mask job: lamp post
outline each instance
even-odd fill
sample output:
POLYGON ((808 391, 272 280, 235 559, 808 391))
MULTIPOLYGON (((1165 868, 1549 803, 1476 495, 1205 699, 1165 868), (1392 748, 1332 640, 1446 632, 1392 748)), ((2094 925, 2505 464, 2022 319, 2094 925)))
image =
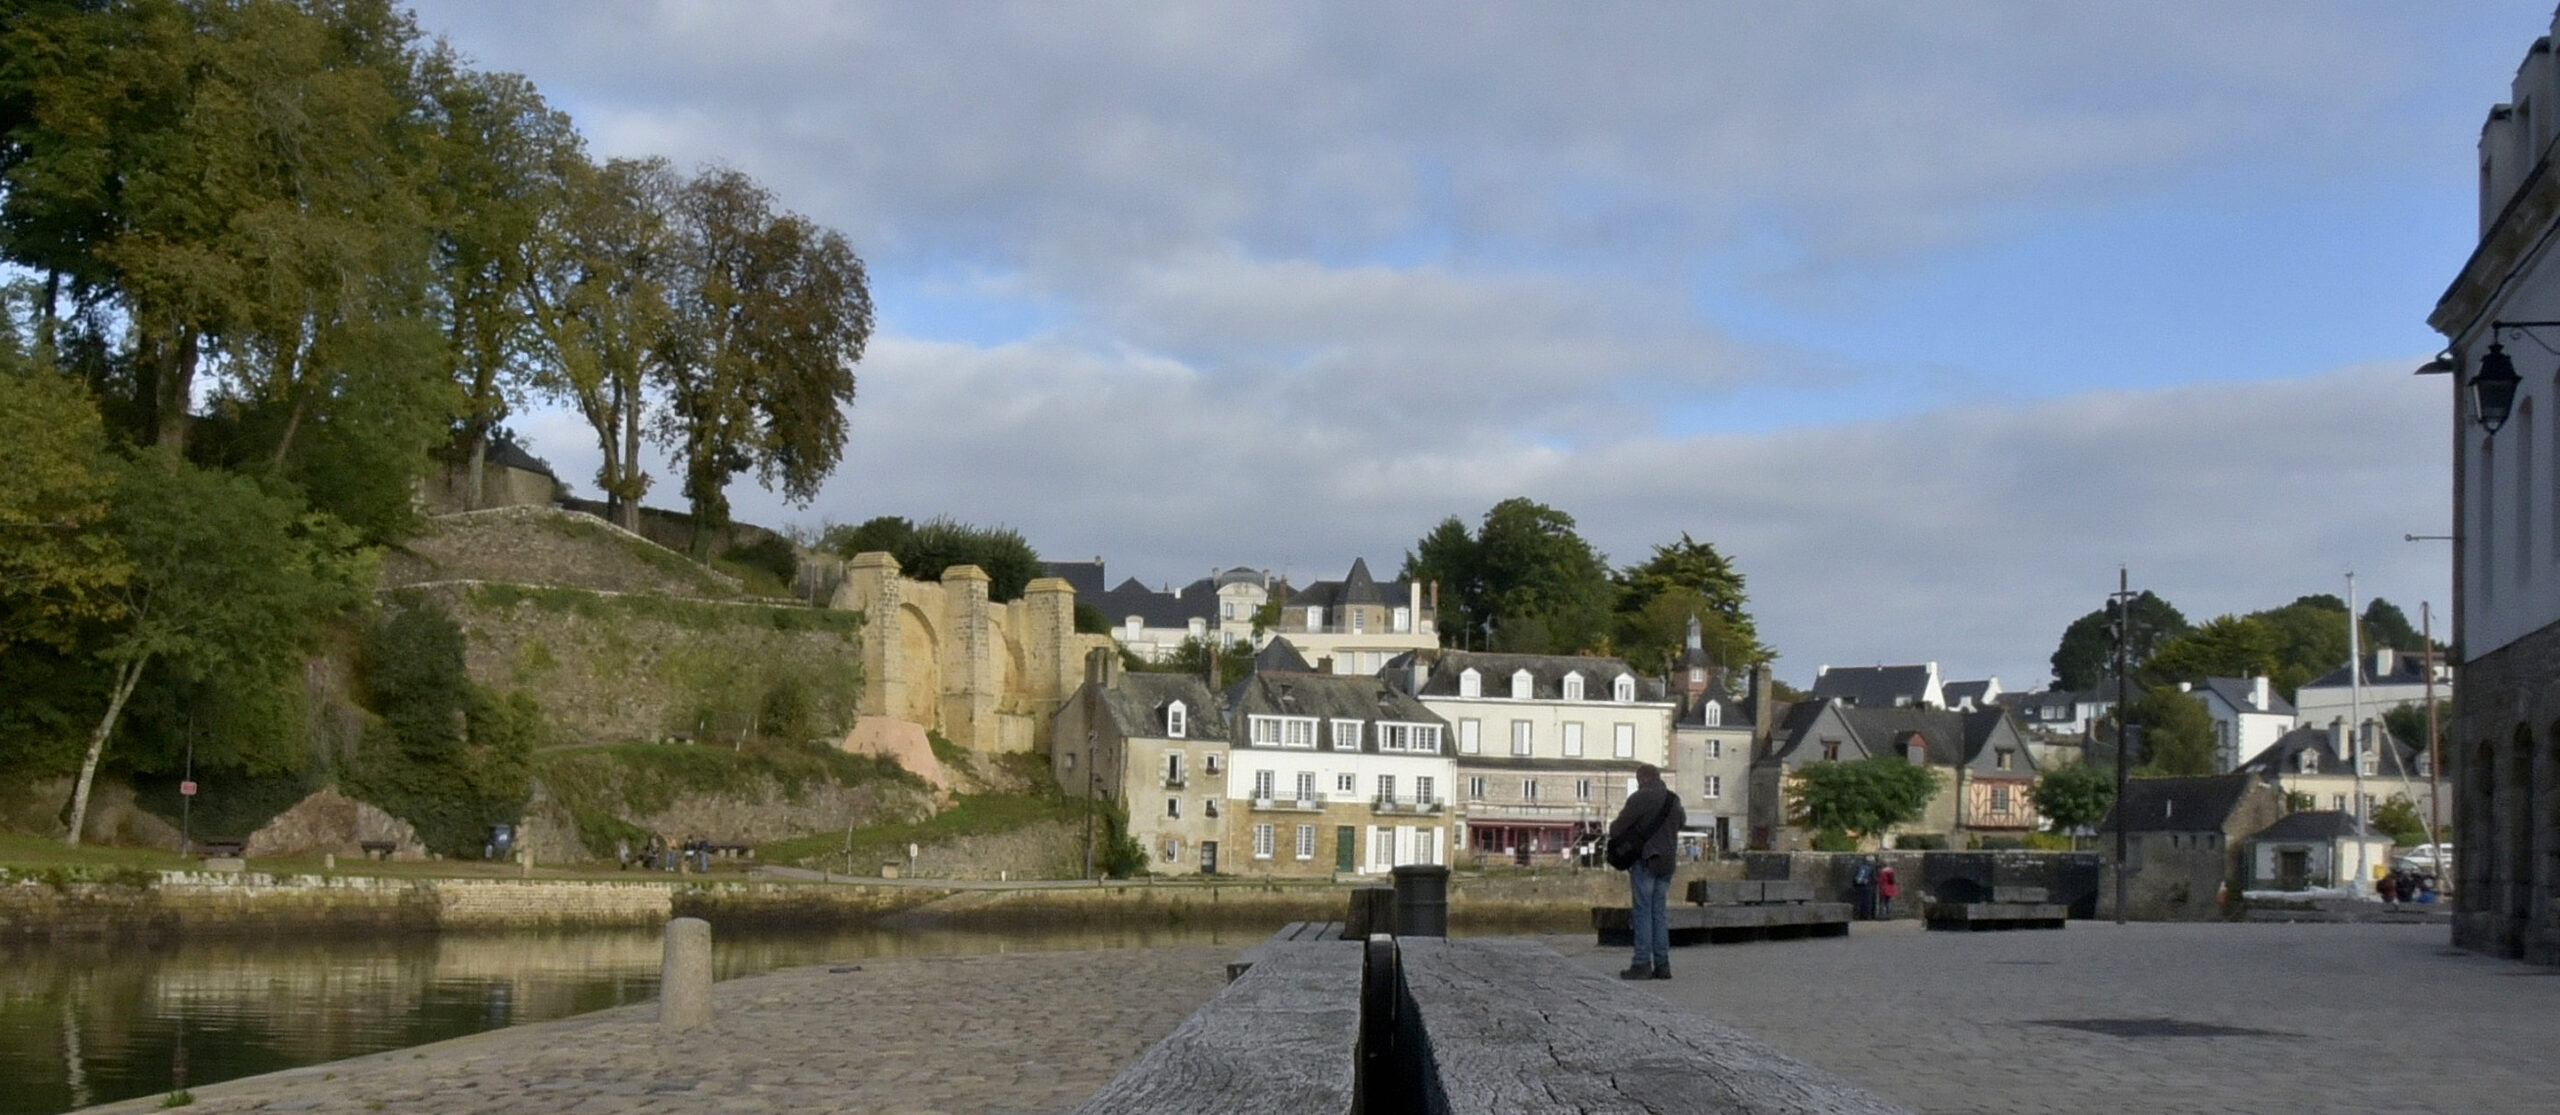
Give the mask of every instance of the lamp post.
POLYGON ((2115 785, 2116 842, 2115 899, 2116 924, 2124 925, 2127 917, 2129 852, 2128 847, 2129 818, 2126 813, 2126 797, 2129 780, 2128 754, 2130 749, 2131 729, 2128 699, 2129 645, 2132 634, 2130 607, 2133 597, 2129 590, 2129 572, 2120 564, 2118 590, 2114 597, 2116 602, 2118 738, 2116 742, 2115 785))

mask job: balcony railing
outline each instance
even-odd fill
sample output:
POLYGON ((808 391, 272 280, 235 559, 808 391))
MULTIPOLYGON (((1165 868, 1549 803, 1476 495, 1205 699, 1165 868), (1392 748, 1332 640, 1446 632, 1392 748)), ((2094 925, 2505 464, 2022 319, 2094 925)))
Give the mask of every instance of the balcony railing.
POLYGON ((1328 800, 1328 794, 1318 793, 1310 797, 1257 798, 1252 800, 1252 808, 1261 811, 1321 811, 1328 800))
POLYGON ((1448 807, 1445 799, 1412 800, 1408 799, 1401 800, 1390 796, 1381 796, 1372 800, 1374 810, 1381 813, 1398 813, 1431 814, 1442 812, 1448 807))
POLYGON ((1179 774, 1169 774, 1164 777, 1164 787, 1170 789, 1179 789, 1187 787, 1188 781, 1187 775, 1179 774))

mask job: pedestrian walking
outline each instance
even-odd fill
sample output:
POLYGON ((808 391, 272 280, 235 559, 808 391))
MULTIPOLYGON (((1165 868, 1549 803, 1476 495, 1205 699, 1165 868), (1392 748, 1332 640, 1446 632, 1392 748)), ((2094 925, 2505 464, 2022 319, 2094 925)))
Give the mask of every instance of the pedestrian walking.
POLYGON ((1630 882, 1630 924, 1633 949, 1632 963, 1620 976, 1625 979, 1669 979, 1667 898, 1678 861, 1678 834, 1686 819, 1679 797, 1664 785, 1658 767, 1645 763, 1636 770, 1638 788, 1632 793, 1611 825, 1606 849, 1610 866, 1627 871, 1630 882))

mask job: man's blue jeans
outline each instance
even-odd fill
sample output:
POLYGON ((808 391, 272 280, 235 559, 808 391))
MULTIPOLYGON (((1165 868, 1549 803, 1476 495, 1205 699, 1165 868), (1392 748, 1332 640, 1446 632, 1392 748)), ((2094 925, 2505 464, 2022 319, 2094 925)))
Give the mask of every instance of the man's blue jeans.
POLYGON ((1631 966, 1667 968, 1669 947, 1666 908, 1672 878, 1669 874, 1657 875, 1642 861, 1628 871, 1631 889, 1631 927, 1633 943, 1633 958, 1631 966))

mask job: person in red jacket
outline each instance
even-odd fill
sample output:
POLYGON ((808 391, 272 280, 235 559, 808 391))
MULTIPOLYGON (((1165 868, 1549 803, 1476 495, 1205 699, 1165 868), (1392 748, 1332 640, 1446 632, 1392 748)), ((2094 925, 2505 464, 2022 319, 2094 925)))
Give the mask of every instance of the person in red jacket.
POLYGON ((1890 920, 1893 916, 1891 908, 1893 900, 1898 892, 1898 884, 1893 867, 1888 864, 1879 868, 1876 881, 1877 891, 1877 906, 1876 917, 1881 920, 1890 920))

